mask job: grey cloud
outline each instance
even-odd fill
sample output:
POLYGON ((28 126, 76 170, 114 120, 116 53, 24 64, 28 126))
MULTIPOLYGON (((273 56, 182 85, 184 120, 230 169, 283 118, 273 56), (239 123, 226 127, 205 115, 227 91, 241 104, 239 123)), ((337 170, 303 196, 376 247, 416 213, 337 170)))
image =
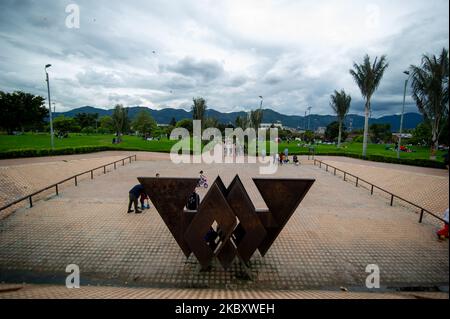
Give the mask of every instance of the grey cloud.
POLYGON ((219 62, 212 60, 202 60, 196 59, 192 57, 185 57, 176 63, 171 65, 166 66, 167 70, 184 75, 184 76, 200 78, 204 80, 210 81, 218 78, 225 73, 223 67, 219 62))
MULTIPOLYGON (((0 5, 0 57, 0 86, 2 90, 23 90, 46 96, 46 88, 43 79, 43 65, 52 62, 52 91, 57 101, 69 108, 88 104, 107 108, 115 103, 152 105, 156 104, 184 108, 189 107, 193 96, 203 95, 210 102, 210 106, 222 111, 254 108, 259 105, 258 95, 264 95, 264 106, 289 114, 302 114, 307 106, 312 106, 315 113, 330 114, 329 95, 336 89, 344 89, 353 95, 352 112, 363 113, 363 103, 359 90, 348 73, 353 61, 360 61, 366 52, 373 56, 387 53, 390 65, 372 101, 373 116, 400 112, 401 108, 404 78, 402 71, 410 65, 419 63, 422 53, 438 53, 443 46, 448 47, 448 1, 429 1, 428 5, 418 1, 411 1, 395 23, 389 32, 369 35, 360 43, 355 43, 354 34, 342 34, 344 41, 340 48, 329 44, 305 43, 300 30, 286 28, 285 34, 298 36, 298 45, 291 36, 284 40, 268 35, 261 38, 259 29, 250 23, 234 20, 233 15, 240 12, 225 12, 227 6, 221 7, 223 12, 210 5, 193 1, 182 1, 175 4, 164 1, 134 1, 130 3, 119 1, 74 1, 81 6, 81 29, 65 28, 65 6, 73 1, 23 1, 1 0, 0 5), (192 32, 183 30, 186 25, 194 26, 192 32), (254 28, 257 36, 250 33, 254 28)), ((390 15, 390 1, 374 0, 383 10, 383 15, 390 15)), ((417 111, 413 102, 408 96, 406 110, 417 111)), ((312 3, 308 6, 332 8, 333 4, 312 3)), ((323 37, 320 30, 310 29, 311 36, 323 37)), ((359 27, 350 19, 341 21, 345 25, 359 27)), ((276 18, 276 12, 268 12, 276 18)))

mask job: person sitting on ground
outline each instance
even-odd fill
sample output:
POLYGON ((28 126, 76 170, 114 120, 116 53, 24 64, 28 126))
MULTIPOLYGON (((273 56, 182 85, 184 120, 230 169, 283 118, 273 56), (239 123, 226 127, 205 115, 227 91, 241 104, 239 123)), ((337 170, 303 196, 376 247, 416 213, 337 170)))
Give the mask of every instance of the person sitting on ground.
POLYGON ((134 211, 131 208, 132 204, 134 204, 135 213, 138 214, 143 212, 138 209, 138 199, 140 196, 144 191, 144 187, 140 184, 136 185, 129 191, 129 200, 128 209, 127 213, 130 213, 134 211))
POLYGON ((437 234, 440 240, 442 240, 446 238, 449 238, 449 208, 447 208, 444 213, 444 218, 443 216, 444 222, 444 227, 437 232, 437 234))
POLYGON ((296 154, 295 156, 294 154, 293 158, 293 162, 295 165, 299 165, 300 163, 296 154))

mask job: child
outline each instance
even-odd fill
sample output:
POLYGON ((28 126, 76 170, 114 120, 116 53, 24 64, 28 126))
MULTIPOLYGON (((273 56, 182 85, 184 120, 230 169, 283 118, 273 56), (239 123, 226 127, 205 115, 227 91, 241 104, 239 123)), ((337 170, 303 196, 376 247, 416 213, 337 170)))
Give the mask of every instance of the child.
POLYGON ((143 210, 146 209, 150 209, 149 199, 148 195, 144 192, 142 192, 140 196, 141 209, 143 210), (145 200, 147 200, 147 205, 145 205, 145 200))
POLYGON ((445 222, 444 223, 444 228, 440 229, 437 233, 438 236, 440 240, 442 240, 449 237, 449 208, 447 208, 444 213, 444 217, 443 218, 445 222))
POLYGON ((199 181, 197 187, 201 187, 208 188, 207 178, 204 174, 203 170, 202 170, 199 172, 200 176, 199 181))

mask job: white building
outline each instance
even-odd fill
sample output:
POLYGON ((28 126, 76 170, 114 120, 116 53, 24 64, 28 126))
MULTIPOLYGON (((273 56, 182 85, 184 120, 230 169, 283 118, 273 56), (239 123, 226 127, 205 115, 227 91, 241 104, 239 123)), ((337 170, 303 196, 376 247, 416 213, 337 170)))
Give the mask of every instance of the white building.
POLYGON ((272 127, 273 126, 274 128, 283 129, 283 126, 281 122, 279 121, 275 122, 277 123, 262 123, 260 124, 260 128, 263 128, 268 129, 272 127))

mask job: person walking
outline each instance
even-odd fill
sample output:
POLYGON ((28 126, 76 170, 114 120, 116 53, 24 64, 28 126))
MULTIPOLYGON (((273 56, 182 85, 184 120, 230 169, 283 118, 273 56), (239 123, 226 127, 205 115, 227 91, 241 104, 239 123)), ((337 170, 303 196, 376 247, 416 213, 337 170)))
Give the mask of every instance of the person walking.
POLYGON ((134 211, 131 208, 132 205, 134 205, 135 213, 137 214, 142 213, 142 211, 138 209, 138 200, 141 194, 144 193, 145 193, 144 188, 141 184, 137 184, 139 185, 135 185, 129 192, 129 198, 128 209, 127 213, 130 213, 134 211))

